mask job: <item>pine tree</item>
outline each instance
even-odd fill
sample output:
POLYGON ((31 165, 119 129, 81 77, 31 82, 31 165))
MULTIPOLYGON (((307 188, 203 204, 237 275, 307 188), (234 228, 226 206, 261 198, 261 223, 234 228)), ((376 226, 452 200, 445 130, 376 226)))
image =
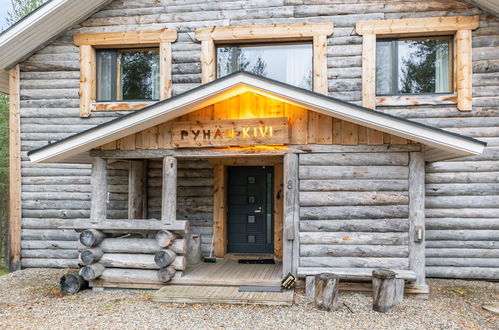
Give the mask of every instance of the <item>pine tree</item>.
POLYGON ((21 19, 26 16, 45 2, 45 0, 11 0, 12 8, 8 13, 6 20, 9 25, 13 25, 14 24, 21 19))

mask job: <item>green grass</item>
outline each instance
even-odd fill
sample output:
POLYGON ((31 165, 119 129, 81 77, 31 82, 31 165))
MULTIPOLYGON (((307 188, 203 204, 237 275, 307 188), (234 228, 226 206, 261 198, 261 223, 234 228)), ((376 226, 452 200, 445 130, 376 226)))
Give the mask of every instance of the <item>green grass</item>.
POLYGON ((8 269, 6 267, 2 266, 0 266, 0 276, 7 274, 8 274, 8 269))

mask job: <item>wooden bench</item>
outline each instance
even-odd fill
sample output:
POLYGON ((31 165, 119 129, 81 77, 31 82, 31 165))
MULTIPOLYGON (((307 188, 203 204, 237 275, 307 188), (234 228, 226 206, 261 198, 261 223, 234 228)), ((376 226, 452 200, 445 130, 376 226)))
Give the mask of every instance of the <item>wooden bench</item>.
MULTIPOLYGON (((347 281, 372 281, 372 273, 375 268, 315 268, 309 267, 311 268, 298 268, 298 277, 306 278, 306 293, 307 297, 313 297, 315 292, 315 281, 314 279, 316 275, 323 273, 331 273, 337 275, 340 280, 347 281)), ((405 282, 412 282, 416 281, 416 276, 415 272, 408 270, 393 270, 396 274, 396 302, 399 302, 403 300, 405 282)))

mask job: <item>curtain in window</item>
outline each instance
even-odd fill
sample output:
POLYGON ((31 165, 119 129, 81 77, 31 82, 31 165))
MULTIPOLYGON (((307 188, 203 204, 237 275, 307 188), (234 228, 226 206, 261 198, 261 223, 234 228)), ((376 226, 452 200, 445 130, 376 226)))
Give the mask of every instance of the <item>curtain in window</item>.
POLYGON ((152 99, 158 99, 160 98, 160 94, 159 69, 159 63, 156 61, 152 61, 151 64, 151 89, 152 99))
POLYGON ((112 73, 114 65, 114 51, 99 51, 97 58, 97 100, 108 101, 113 100, 112 91, 112 84, 113 82, 112 73))
POLYGON ((446 42, 442 42, 437 44, 435 66, 435 93, 441 93, 450 92, 450 67, 449 44, 446 42))
POLYGON ((392 81, 393 83, 392 68, 393 63, 392 54, 392 45, 391 41, 378 41, 376 47, 376 94, 381 95, 392 94, 392 81))

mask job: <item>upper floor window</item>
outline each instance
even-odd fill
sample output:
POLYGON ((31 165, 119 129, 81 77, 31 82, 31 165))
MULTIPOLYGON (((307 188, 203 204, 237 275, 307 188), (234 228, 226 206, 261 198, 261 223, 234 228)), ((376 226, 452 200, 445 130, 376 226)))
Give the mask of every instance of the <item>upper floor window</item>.
POLYGON ((160 97, 160 83, 159 52, 159 48, 150 48, 146 49, 131 49, 97 50, 97 101, 146 100, 158 100, 160 97))
POLYGON ((449 93, 453 93, 453 56, 452 47, 453 41, 452 37, 439 37, 429 38, 378 39, 376 43, 376 95, 385 95, 414 94, 449 93))
POLYGON ((311 43, 285 43, 281 44, 252 44, 222 45, 217 48, 217 76, 222 77, 236 71, 245 71, 277 80, 299 87, 311 90, 312 88, 313 56, 311 43))

